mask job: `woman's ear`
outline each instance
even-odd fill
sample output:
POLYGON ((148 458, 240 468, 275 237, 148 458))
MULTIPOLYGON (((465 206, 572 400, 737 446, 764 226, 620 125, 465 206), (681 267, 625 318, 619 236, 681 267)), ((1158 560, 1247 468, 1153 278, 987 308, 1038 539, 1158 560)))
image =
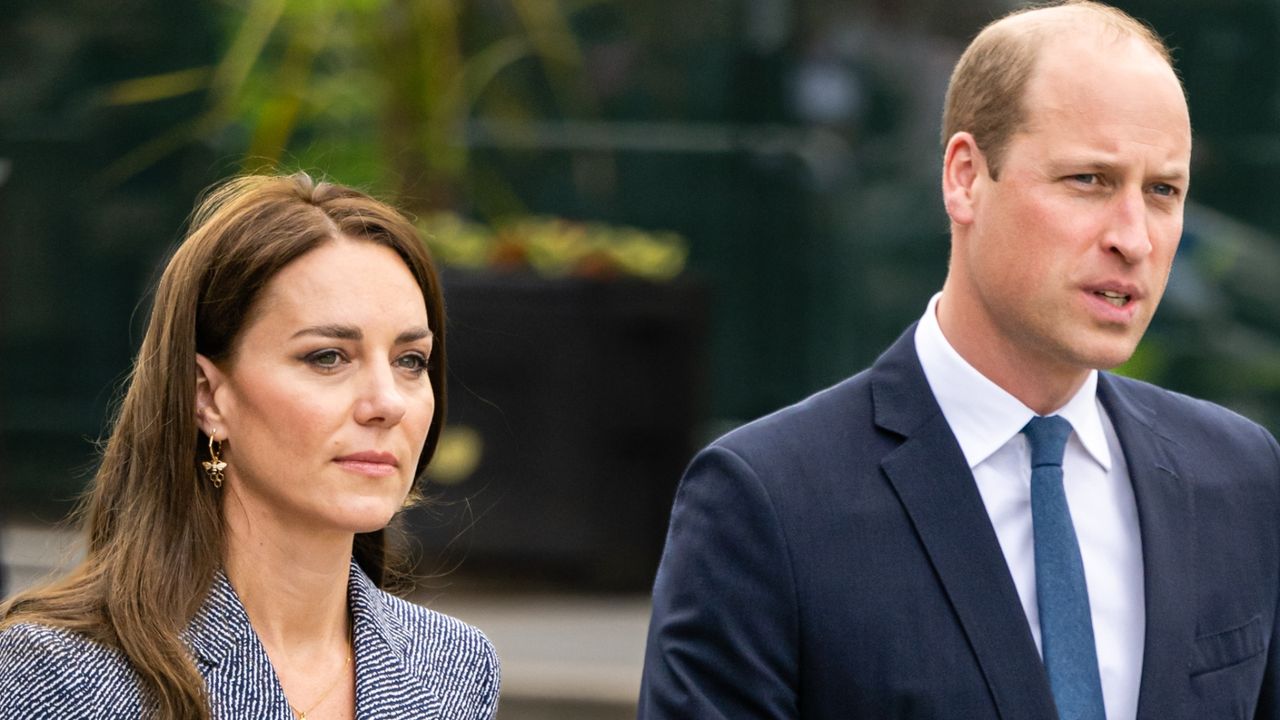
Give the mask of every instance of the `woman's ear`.
POLYGON ((195 409, 197 426, 208 436, 213 437, 213 433, 218 433, 215 439, 226 440, 229 436, 229 429, 226 423, 226 419, 219 407, 216 399, 218 390, 226 378, 213 362, 197 352, 195 374, 195 409))

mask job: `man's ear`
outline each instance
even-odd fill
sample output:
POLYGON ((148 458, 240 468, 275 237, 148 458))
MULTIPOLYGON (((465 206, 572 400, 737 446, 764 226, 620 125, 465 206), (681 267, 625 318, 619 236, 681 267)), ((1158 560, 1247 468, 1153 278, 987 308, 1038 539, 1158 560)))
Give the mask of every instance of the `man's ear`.
POLYGON ((943 197, 947 213, 953 223, 967 225, 973 222, 975 211, 975 191, 980 179, 987 176, 987 169, 985 157, 971 134, 967 132, 958 132, 950 138, 945 149, 942 175, 943 197))
POLYGON ((197 352, 195 374, 195 397, 196 419, 199 428, 209 437, 216 432, 218 440, 226 440, 229 436, 229 429, 226 424, 225 419, 216 401, 217 391, 225 380, 225 376, 211 360, 197 352))

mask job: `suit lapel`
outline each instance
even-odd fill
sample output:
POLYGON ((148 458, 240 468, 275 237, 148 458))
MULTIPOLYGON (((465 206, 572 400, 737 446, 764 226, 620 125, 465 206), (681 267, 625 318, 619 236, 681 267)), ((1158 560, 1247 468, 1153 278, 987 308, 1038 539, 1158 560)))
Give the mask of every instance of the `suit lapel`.
POLYGON ((1099 396, 1116 431, 1128 468, 1138 512, 1143 559, 1146 626, 1138 712, 1139 720, 1162 720, 1183 717, 1183 708, 1188 707, 1187 658, 1192 657, 1195 631, 1194 579, 1194 510, 1190 486, 1179 476, 1169 451, 1175 444, 1156 430, 1152 412, 1130 395, 1117 379, 1102 373, 1099 379, 1099 396))
POLYGON ((871 378, 877 425, 904 437, 902 444, 882 460, 882 467, 909 516, 975 654, 1001 717, 1007 720, 1057 720, 1048 682, 1001 548, 963 454, 934 399, 914 351, 914 324, 872 367, 871 378))

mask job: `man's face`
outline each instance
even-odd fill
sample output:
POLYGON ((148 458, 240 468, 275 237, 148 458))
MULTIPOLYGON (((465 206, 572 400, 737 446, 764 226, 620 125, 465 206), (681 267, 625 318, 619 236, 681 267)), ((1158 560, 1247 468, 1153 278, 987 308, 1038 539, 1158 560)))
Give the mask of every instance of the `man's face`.
POLYGON ((962 274, 957 285, 964 310, 957 331, 965 337, 956 345, 978 345, 1026 372, 1074 378, 1091 368, 1112 368, 1129 358, 1148 325, 1162 295, 1181 233, 1191 145, 1189 121, 1182 91, 1171 69, 1150 49, 1135 39, 1100 39, 1085 36, 1054 40, 1043 48, 1025 97, 1028 124, 1010 140, 996 182, 979 157, 971 193, 972 215, 953 249, 953 271, 962 274))

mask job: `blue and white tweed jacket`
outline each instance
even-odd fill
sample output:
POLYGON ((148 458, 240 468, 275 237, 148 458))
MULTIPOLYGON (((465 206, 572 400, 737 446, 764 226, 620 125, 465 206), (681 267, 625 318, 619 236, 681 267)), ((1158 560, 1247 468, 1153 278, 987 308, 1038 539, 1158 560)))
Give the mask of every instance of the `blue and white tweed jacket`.
MULTIPOLYGON (((382 592, 352 561, 348 594, 354 633, 357 719, 362 720, 489 720, 496 712, 499 686, 499 667, 494 648, 480 631, 457 620, 382 592)), ((0 720, 32 720, 40 718, 135 720, 154 714, 138 678, 121 653, 68 631, 35 624, 20 624, 0 632, 0 720)), ((221 720, 294 720, 279 681, 236 593, 222 573, 218 574, 203 605, 183 635, 206 683, 214 718, 221 720)))

